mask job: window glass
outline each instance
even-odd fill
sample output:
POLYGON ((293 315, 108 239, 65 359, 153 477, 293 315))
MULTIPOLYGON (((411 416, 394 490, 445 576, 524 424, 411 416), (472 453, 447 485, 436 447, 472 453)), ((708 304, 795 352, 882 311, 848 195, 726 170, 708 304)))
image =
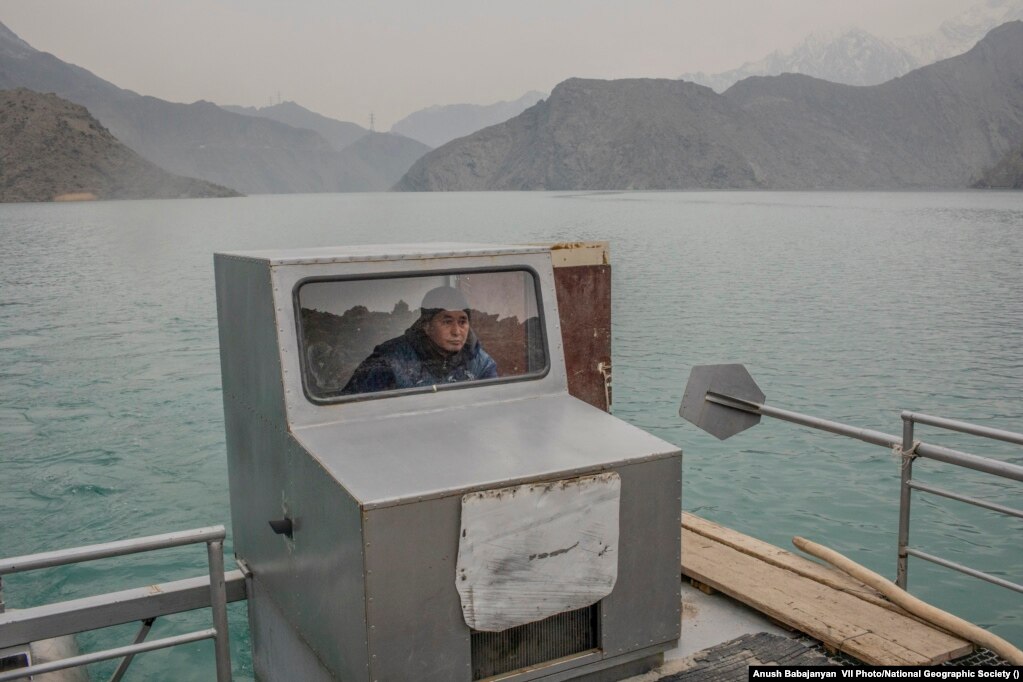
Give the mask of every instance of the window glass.
POLYGON ((315 400, 336 400, 409 389, 432 390, 487 380, 511 379, 541 374, 548 367, 534 273, 524 270, 432 274, 420 276, 304 282, 298 289, 299 325, 304 381, 308 395, 315 400))

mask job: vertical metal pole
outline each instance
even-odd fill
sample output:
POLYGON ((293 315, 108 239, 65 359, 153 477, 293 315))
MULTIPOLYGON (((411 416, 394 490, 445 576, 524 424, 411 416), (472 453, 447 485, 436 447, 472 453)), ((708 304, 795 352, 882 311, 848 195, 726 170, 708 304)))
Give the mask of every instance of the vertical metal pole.
POLYGON ((207 543, 210 574, 210 594, 214 628, 216 629, 215 648, 217 682, 230 682, 231 678, 230 645, 227 616, 226 601, 226 591, 224 571, 223 540, 215 540, 207 543))
POLYGON ((903 433, 901 471, 900 502, 899 519, 896 584, 903 590, 907 590, 908 578, 908 556, 906 552, 909 540, 911 489, 909 484, 912 479, 913 454, 906 454, 911 452, 913 447, 914 423, 911 416, 903 415, 903 433))
POLYGON ((3 577, 4 576, 0 575, 0 614, 5 613, 5 604, 3 594, 3 577))

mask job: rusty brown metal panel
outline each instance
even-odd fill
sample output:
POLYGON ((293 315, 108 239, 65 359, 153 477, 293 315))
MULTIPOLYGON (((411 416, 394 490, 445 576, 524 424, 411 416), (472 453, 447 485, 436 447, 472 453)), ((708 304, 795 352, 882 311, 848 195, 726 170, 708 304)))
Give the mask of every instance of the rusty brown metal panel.
POLYGON ((607 261, 605 248, 601 257, 603 263, 559 266, 556 258, 554 272, 570 394, 603 410, 609 410, 611 353, 611 268, 607 261), (601 372, 601 367, 606 369, 608 379, 605 391, 605 374, 601 372))

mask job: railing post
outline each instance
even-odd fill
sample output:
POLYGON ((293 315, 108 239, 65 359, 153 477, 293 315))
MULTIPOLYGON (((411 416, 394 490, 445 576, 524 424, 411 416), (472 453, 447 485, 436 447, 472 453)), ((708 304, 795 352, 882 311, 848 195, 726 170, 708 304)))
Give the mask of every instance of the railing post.
POLYGON ((911 495, 912 490, 909 484, 912 480, 913 450, 914 426, 912 416, 903 414, 903 440, 902 444, 900 498, 896 583, 901 589, 906 590, 908 582, 908 560, 907 549, 909 538, 911 495))
POLYGON ((230 643, 228 629, 226 591, 224 569, 223 540, 214 540, 207 543, 210 574, 210 593, 213 623, 216 634, 214 641, 215 647, 217 682, 230 682, 231 678, 230 643))

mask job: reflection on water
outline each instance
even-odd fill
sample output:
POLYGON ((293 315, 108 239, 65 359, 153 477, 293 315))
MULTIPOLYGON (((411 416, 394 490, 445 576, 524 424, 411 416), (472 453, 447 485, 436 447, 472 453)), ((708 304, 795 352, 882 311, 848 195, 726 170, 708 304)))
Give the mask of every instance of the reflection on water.
MULTIPOLYGON (((691 365, 743 361, 774 405, 898 434, 900 410, 911 409, 1023 432, 1023 196, 1019 193, 712 193, 514 193, 261 196, 240 199, 0 206, 0 233, 6 253, 0 273, 0 514, 0 553, 5 556, 229 521, 212 265, 214 250, 414 241, 524 242, 610 239, 613 269, 615 414, 684 447, 684 508, 782 546, 796 534, 827 544, 887 576, 894 577, 899 463, 884 449, 771 421, 721 443, 676 417, 684 383, 691 365)), ((1023 562, 1022 522, 954 502, 918 496, 913 519, 912 543, 922 549, 1020 582, 1023 562)), ((4 595, 12 607, 196 575, 206 570, 203 551, 185 549, 10 577, 4 595)), ((917 594, 1022 644, 1023 596, 912 560, 909 585, 917 594)), ((153 680, 206 680, 213 668, 210 643, 138 657, 134 674, 153 680)), ((929 461, 915 467, 920 480, 1021 507, 1020 488, 929 461)), ((922 428, 922 438, 1023 464, 1020 448, 922 428)), ((237 678, 252 677, 243 607, 234 606, 231 623, 237 678)), ((204 626, 205 613, 158 620, 156 637, 204 626)), ((122 645, 133 636, 134 626, 82 637, 83 647, 122 645)), ((98 665, 93 675, 110 674, 113 665, 98 665)))

